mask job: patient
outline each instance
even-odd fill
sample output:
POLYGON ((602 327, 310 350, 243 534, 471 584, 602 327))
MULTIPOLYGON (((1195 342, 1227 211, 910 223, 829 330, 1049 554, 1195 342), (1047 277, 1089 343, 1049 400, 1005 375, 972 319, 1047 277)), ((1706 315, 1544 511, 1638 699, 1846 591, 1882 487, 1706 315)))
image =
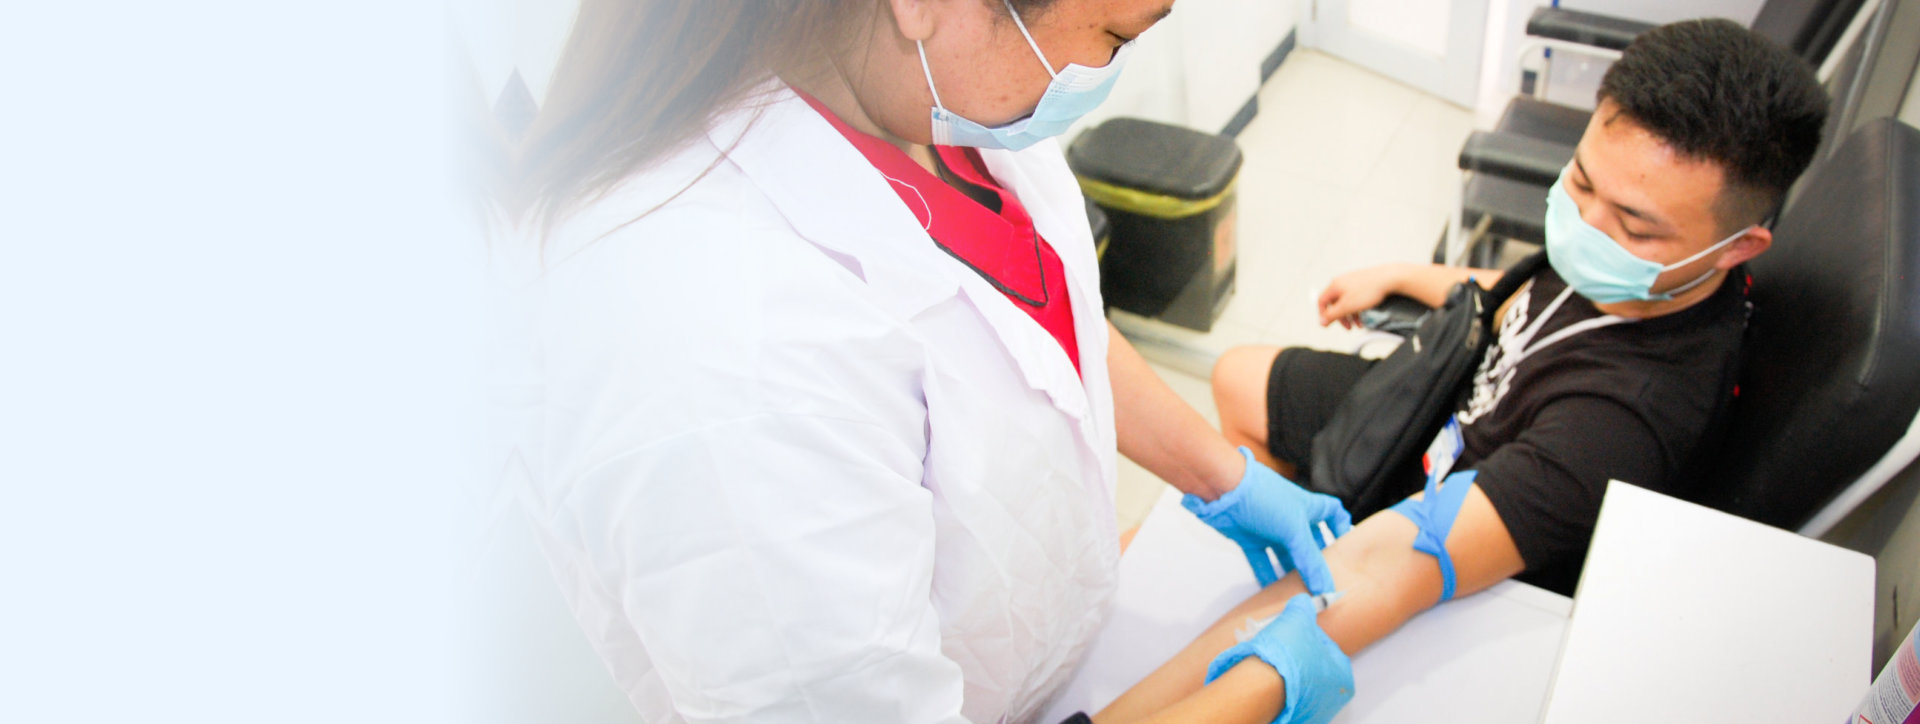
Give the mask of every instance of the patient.
MULTIPOLYGON (((1731 22, 1717 20, 1674 23, 1643 34, 1605 75, 1593 115, 1572 161, 1549 196, 1547 264, 1521 265, 1533 275, 1496 314, 1497 336, 1475 375, 1472 392, 1456 411, 1465 448, 1437 497, 1457 500, 1457 513, 1427 504, 1421 495, 1369 517, 1325 551, 1342 599, 1317 618, 1322 629, 1345 653, 1361 650, 1446 597, 1471 594, 1511 577, 1569 594, 1580 572, 1606 483, 1612 478, 1683 496, 1697 466, 1710 460, 1712 431, 1727 405, 1749 308, 1743 263, 1770 248, 1769 220, 1816 150, 1826 112, 1826 97, 1806 65, 1790 52, 1731 22), (1414 550, 1423 526, 1438 543, 1414 550)), ((1224 432, 1291 478, 1310 472, 1310 441, 1369 363, 1356 357, 1302 349, 1238 348, 1221 357, 1213 377, 1224 432)), ((1303 588, 1292 574, 1249 599, 1095 718, 1104 724, 1142 720, 1200 692, 1210 662, 1235 643, 1234 627, 1247 618, 1271 616, 1303 588)), ((1438 307, 1453 284, 1471 278, 1490 288, 1501 271, 1389 264, 1336 278, 1319 299, 1322 324, 1347 323, 1394 292, 1438 307)), ((1405 490, 1421 490, 1421 481, 1409 478, 1405 490)))

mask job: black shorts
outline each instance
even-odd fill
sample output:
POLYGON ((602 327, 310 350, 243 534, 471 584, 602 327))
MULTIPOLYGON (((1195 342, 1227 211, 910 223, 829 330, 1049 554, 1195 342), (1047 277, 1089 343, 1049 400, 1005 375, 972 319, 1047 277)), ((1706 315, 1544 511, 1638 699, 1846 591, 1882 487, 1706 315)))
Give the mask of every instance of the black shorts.
POLYGON ((1286 348, 1277 356, 1270 371, 1267 388, 1268 450, 1277 458, 1295 465, 1302 480, 1308 479, 1312 467, 1311 454, 1312 439, 1325 426, 1357 381, 1376 362, 1353 355, 1302 348, 1286 348))

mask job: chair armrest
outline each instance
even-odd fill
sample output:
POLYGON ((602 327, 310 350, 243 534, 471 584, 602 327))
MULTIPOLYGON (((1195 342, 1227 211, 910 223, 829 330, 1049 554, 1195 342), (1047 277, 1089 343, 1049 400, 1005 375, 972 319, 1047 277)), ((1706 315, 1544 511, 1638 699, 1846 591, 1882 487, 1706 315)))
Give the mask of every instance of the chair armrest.
POLYGON ((1587 12, 1543 6, 1535 9, 1526 26, 1526 35, 1558 40, 1617 51, 1625 49, 1638 35, 1655 27, 1649 23, 1587 12))
POLYGON ((1544 187, 1553 184, 1574 153, 1573 147, 1516 134, 1481 131, 1474 131, 1463 145, 1458 158, 1458 165, 1461 170, 1483 173, 1544 187))

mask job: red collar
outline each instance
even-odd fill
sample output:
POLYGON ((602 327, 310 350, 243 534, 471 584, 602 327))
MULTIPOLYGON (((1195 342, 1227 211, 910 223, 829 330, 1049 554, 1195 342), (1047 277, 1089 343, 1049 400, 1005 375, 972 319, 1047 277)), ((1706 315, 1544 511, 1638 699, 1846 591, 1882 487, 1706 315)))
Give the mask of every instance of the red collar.
MULTIPOLYGON (((1014 195, 993 180, 975 149, 946 146, 933 147, 944 165, 961 180, 994 193, 1001 203, 997 214, 922 167, 898 147, 849 126, 813 97, 796 89, 796 93, 843 135, 888 181, 937 246, 973 269, 1010 297, 1034 307, 1046 305, 1049 296, 1040 253, 1040 240, 1031 218, 1014 195)), ((1053 280, 1057 289, 1062 280, 1053 280)))

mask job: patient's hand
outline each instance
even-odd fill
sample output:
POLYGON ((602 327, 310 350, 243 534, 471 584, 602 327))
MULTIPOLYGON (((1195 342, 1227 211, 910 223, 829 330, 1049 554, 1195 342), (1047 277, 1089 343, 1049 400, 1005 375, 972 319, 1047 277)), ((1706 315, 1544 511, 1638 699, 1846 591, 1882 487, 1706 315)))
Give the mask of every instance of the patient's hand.
POLYGON ((1349 329, 1359 325, 1359 313, 1378 306, 1390 295, 1399 294, 1413 299, 1431 308, 1436 308, 1444 304, 1451 288, 1456 284, 1473 278, 1484 288, 1491 288, 1503 275, 1502 271, 1427 264, 1391 263, 1367 268, 1336 277, 1321 294, 1318 301, 1320 321, 1323 326, 1338 322, 1349 329))
POLYGON ((1358 325, 1360 312, 1379 306, 1388 295, 1396 291, 1399 279, 1403 272, 1404 264, 1386 264, 1347 273, 1333 279, 1318 299, 1319 320, 1323 327, 1338 322, 1345 328, 1351 329, 1358 325))

